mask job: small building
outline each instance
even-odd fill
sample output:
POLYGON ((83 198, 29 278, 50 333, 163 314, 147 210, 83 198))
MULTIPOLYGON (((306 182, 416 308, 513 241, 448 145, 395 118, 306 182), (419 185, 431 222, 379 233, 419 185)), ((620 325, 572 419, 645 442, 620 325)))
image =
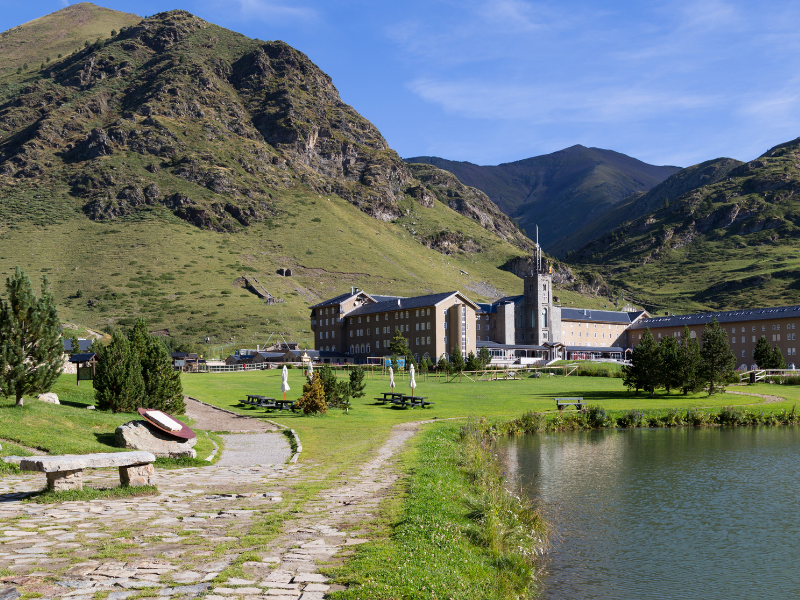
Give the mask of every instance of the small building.
POLYGON ((173 366, 176 370, 180 370, 186 372, 197 372, 200 362, 199 355, 195 353, 181 352, 177 352, 170 354, 173 361, 173 366))
POLYGON ((96 366, 98 362, 96 353, 92 352, 74 354, 74 355, 69 358, 69 362, 76 364, 77 382, 78 386, 82 380, 87 381, 93 381, 95 376, 96 366))

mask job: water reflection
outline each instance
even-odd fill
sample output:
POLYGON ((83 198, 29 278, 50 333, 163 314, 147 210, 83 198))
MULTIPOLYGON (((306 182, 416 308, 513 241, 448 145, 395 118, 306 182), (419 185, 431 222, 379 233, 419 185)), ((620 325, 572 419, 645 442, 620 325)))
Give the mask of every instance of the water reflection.
POLYGON ((792 427, 755 428, 699 428, 615 430, 524 436, 502 441, 500 451, 520 486, 544 507, 556 525, 555 547, 548 561, 544 598, 565 599, 720 598, 800 598, 800 577, 795 566, 800 554, 795 506, 800 493, 800 429, 792 427))

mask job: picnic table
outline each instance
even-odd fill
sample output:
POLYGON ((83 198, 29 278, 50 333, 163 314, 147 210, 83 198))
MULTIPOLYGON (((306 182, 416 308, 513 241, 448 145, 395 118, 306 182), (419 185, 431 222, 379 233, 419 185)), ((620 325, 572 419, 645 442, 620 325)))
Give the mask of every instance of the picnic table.
POLYGON ((376 397, 375 400, 384 404, 387 402, 393 402, 397 399, 401 399, 404 393, 394 392, 382 392, 383 397, 381 398, 376 397))
POLYGON ((556 397, 555 399, 558 411, 563 411, 564 407, 567 406, 574 405, 577 410, 582 410, 583 402, 584 399, 581 397, 556 397))
POLYGON ((277 399, 255 394, 248 394, 244 403, 252 406, 261 407, 270 410, 277 409, 281 411, 286 410, 290 410, 294 412, 296 408, 294 400, 277 399))

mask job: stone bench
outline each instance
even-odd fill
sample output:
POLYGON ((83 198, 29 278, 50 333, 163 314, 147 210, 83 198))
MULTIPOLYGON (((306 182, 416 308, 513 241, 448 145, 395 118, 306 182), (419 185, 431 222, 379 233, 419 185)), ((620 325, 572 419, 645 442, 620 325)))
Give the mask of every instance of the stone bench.
POLYGON ((152 453, 143 451, 134 452, 102 453, 79 455, 39 456, 26 457, 19 462, 20 470, 44 472, 47 478, 47 488, 54 491, 73 490, 81 490, 83 486, 82 473, 85 468, 119 467, 121 485, 140 486, 153 484, 155 479, 155 470, 152 464, 156 459, 152 453))

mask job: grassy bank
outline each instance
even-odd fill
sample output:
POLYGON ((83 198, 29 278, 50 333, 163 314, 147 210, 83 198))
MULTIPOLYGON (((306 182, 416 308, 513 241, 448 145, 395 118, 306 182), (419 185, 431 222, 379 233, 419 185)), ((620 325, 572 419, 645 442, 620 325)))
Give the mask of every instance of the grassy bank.
POLYGON ((408 598, 503 599, 527 597, 534 585, 535 557, 545 541, 544 524, 536 512, 506 492, 502 472, 477 429, 452 423, 429 426, 417 437, 403 459, 403 470, 408 473, 397 496, 385 504, 376 540, 359 547, 352 559, 343 566, 327 572, 335 581, 348 586, 348 590, 331 595, 338 600, 408 598))
MULTIPOLYGON (((0 456, 31 454, 26 448, 32 448, 51 454, 83 454, 97 452, 114 452, 127 451, 114 445, 114 432, 118 426, 129 421, 142 419, 137 413, 116 413, 86 409, 95 403, 92 382, 83 382, 76 387, 74 375, 62 375, 51 391, 57 394, 61 405, 55 405, 43 402, 35 398, 24 397, 24 406, 16 407, 14 399, 0 397, 0 456)), ((199 433, 196 448, 198 458, 206 458, 213 450, 214 446, 209 436, 199 433)))

